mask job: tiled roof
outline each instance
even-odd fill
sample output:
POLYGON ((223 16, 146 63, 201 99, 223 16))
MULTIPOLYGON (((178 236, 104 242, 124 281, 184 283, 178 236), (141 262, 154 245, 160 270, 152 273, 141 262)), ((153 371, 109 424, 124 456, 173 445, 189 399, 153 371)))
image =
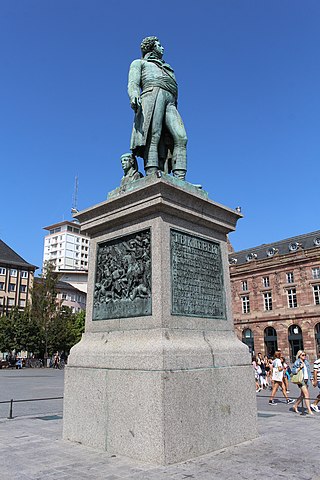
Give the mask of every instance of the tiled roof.
MULTIPOLYGON (((57 291, 61 291, 65 290, 72 291, 78 293, 83 293, 82 291, 70 284, 70 283, 58 280, 55 287, 57 291)), ((42 278, 40 277, 35 277, 34 280, 35 283, 40 283, 42 282, 42 278)))
POLYGON ((1 264, 24 267, 35 270, 37 267, 27 262, 13 250, 4 242, 0 239, 0 262, 1 264))
POLYGON ((59 280, 56 285, 56 289, 59 290, 67 290, 76 292, 80 292, 83 293, 81 291, 69 283, 67 282, 61 281, 59 280))
POLYGON ((263 244, 259 246, 236 252, 229 253, 229 263, 235 265, 244 264, 253 260, 262 260, 271 258, 277 255, 284 255, 292 253, 295 253, 301 249, 306 250, 318 247, 319 249, 319 260, 320 258, 320 230, 317 231, 293 237, 267 244, 263 244))

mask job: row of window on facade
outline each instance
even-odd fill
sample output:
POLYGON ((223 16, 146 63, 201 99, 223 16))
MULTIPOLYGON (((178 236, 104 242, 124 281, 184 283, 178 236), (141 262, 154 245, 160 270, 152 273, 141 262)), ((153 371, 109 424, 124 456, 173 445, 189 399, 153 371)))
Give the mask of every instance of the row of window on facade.
MULTIPOLYGON (((320 267, 315 267, 311 269, 311 275, 312 279, 320 279, 320 267)), ((286 282, 287 284, 294 283, 295 281, 294 276, 294 272, 287 272, 286 275, 286 282)), ((264 276, 266 277, 262 277, 262 285, 265 289, 270 287, 270 280, 269 276, 264 276)), ((243 280, 242 283, 242 291, 248 291, 248 280, 243 280)))
MULTIPOLYGON (((7 298, 7 306, 11 307, 16 305, 16 300, 13 298, 9 298, 11 297, 7 298)), ((24 308, 26 305, 26 300, 24 299, 19 299, 18 306, 22 308, 24 308)), ((0 297, 0 306, 4 306, 5 304, 5 299, 4 297, 0 297)))
MULTIPOLYGON (((76 233, 80 233, 80 229, 76 227, 72 227, 68 225, 67 226, 67 231, 76 233)), ((52 234, 58 233, 62 231, 61 227, 57 227, 55 228, 50 230, 49 233, 52 234)))
MULTIPOLYGON (((297 308, 298 304, 296 288, 291 288, 286 290, 287 296, 288 308, 297 308)), ((263 305, 264 311, 269 311, 273 310, 272 292, 262 292, 263 305)), ((242 313, 246 314, 250 313, 250 299, 249 295, 241 296, 242 308, 242 313)), ((320 285, 313 285, 312 288, 314 303, 316 305, 320 305, 320 285)))
POLYGON ((76 301, 80 303, 84 303, 85 301, 85 299, 83 295, 75 294, 62 293, 61 296, 62 299, 65 300, 76 302, 76 301))
MULTIPOLYGON (((17 285, 13 283, 9 283, 8 287, 8 291, 11 292, 15 292, 16 290, 17 285)), ((19 290, 21 293, 25 293, 27 290, 27 285, 21 285, 19 286, 19 290)), ((0 282, 0 290, 5 290, 5 284, 4 282, 0 282)))
MULTIPOLYGON (((47 252, 53 252, 60 248, 60 250, 63 249, 70 250, 72 253, 75 248, 75 250, 79 250, 80 249, 80 245, 73 245, 73 243, 69 242, 67 242, 67 246, 65 242, 63 243, 56 243, 49 245, 47 245, 47 252)), ((86 253, 89 249, 89 247, 84 246, 86 245, 81 245, 81 250, 84 250, 86 253)), ((77 240, 79 240, 78 237, 77 240)))
MULTIPOLYGON (((303 249, 303 245, 298 242, 292 242, 288 244, 288 248, 290 252, 296 252, 302 247, 303 249)), ((279 252, 278 248, 273 247, 266 249, 266 253, 268 257, 272 257, 279 252)), ((247 263, 258 258, 258 255, 254 252, 250 252, 252 253, 247 254, 246 259, 247 263)), ((318 247, 320 246, 320 238, 316 236, 313 240, 313 244, 318 247)), ((237 259, 236 258, 232 258, 232 263, 237 263, 237 259)))
MULTIPOLYGON (((67 238, 67 241, 74 243, 74 241, 78 243, 81 241, 84 243, 89 244, 89 239, 88 239, 81 237, 75 237, 71 235, 67 235, 67 237, 64 235, 54 236, 56 237, 47 238, 46 241, 49 245, 50 243, 55 244, 59 241, 63 241, 62 240, 67 238)), ((77 232, 75 233, 80 233, 78 232, 77 232)))
MULTIPOLYGON (((67 252, 66 256, 63 251, 56 250, 51 252, 51 256, 60 256, 73 259, 73 253, 77 259, 78 258, 79 258, 80 253, 79 252, 75 252, 75 253, 72 251, 67 252)), ((88 254, 86 253, 81 253, 81 258, 88 258, 88 254)))
MULTIPOLYGON (((73 266, 73 264, 77 266, 81 265, 82 266, 86 266, 88 265, 88 261, 84 260, 78 260, 66 259, 69 260, 64 262, 64 263, 69 266, 73 266)), ((56 265, 58 259, 58 263, 63 263, 63 259, 59 258, 59 259, 54 258, 52 259, 51 257, 50 262, 55 265, 56 265)))
MULTIPOLYGON (((18 270, 16 269, 9 269, 9 275, 13 277, 17 277, 18 275, 18 270)), ((28 271, 20 271, 20 277, 23 278, 28 278, 28 271)), ((7 269, 3 267, 0 267, 0 275, 6 275, 7 271, 7 269)))
MULTIPOLYGON (((290 350, 290 358, 292 362, 296 359, 296 355, 299 350, 304 350, 303 334, 299 325, 291 325, 288 329, 288 342, 290 350)), ((265 349, 264 354, 269 356, 273 356, 275 351, 284 347, 284 345, 278 345, 277 331, 272 327, 266 327, 264 331, 264 345, 265 349)), ((254 335, 251 329, 248 328, 242 331, 242 342, 246 344, 252 354, 259 353, 255 351, 254 339, 254 335)), ((320 323, 315 325, 314 334, 317 355, 320 353, 320 323)))

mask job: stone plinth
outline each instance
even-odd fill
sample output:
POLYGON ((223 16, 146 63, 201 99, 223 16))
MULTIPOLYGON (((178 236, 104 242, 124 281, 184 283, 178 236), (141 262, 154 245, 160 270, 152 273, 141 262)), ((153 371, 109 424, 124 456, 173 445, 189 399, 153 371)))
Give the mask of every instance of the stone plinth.
POLYGON ((239 214, 208 199, 206 194, 189 184, 164 175, 160 179, 153 175, 139 180, 129 189, 111 196, 109 200, 77 214, 83 232, 91 237, 86 329, 81 342, 72 348, 65 373, 64 438, 69 440, 152 463, 169 464, 191 458, 254 438, 257 434, 257 417, 254 381, 248 348, 238 340, 233 331, 227 251, 227 234, 235 229, 239 214), (143 273, 134 274, 127 261, 134 254, 137 267, 142 262, 149 264, 143 273), (106 273, 117 254, 121 261, 121 272, 106 273), (108 280, 113 276, 113 286, 108 280))

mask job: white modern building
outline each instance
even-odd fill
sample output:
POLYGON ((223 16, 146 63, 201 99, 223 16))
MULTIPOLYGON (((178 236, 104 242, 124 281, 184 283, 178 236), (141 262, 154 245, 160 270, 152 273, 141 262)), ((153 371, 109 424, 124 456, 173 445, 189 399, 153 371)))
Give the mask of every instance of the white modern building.
POLYGON ((49 232, 44 239, 44 248, 43 263, 50 261, 55 267, 55 272, 63 271, 88 270, 89 246, 89 239, 87 236, 80 233, 80 224, 76 221, 63 221, 43 228, 49 232))

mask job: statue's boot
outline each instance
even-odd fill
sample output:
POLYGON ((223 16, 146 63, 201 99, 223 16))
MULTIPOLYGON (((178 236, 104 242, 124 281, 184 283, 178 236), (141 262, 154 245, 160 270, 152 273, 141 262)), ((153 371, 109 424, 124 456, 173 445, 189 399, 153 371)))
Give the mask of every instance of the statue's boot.
POLYGON ((153 145, 152 141, 151 143, 147 150, 147 157, 145 160, 145 171, 146 175, 150 175, 158 171, 159 167, 158 153, 157 146, 158 145, 153 145))
POLYGON ((178 178, 185 180, 186 173, 187 169, 186 146, 186 141, 181 140, 181 144, 176 144, 174 148, 173 156, 172 161, 172 167, 173 175, 178 178))
POLYGON ((182 180, 185 180, 186 174, 186 170, 178 169, 177 170, 173 170, 173 176, 182 180))

